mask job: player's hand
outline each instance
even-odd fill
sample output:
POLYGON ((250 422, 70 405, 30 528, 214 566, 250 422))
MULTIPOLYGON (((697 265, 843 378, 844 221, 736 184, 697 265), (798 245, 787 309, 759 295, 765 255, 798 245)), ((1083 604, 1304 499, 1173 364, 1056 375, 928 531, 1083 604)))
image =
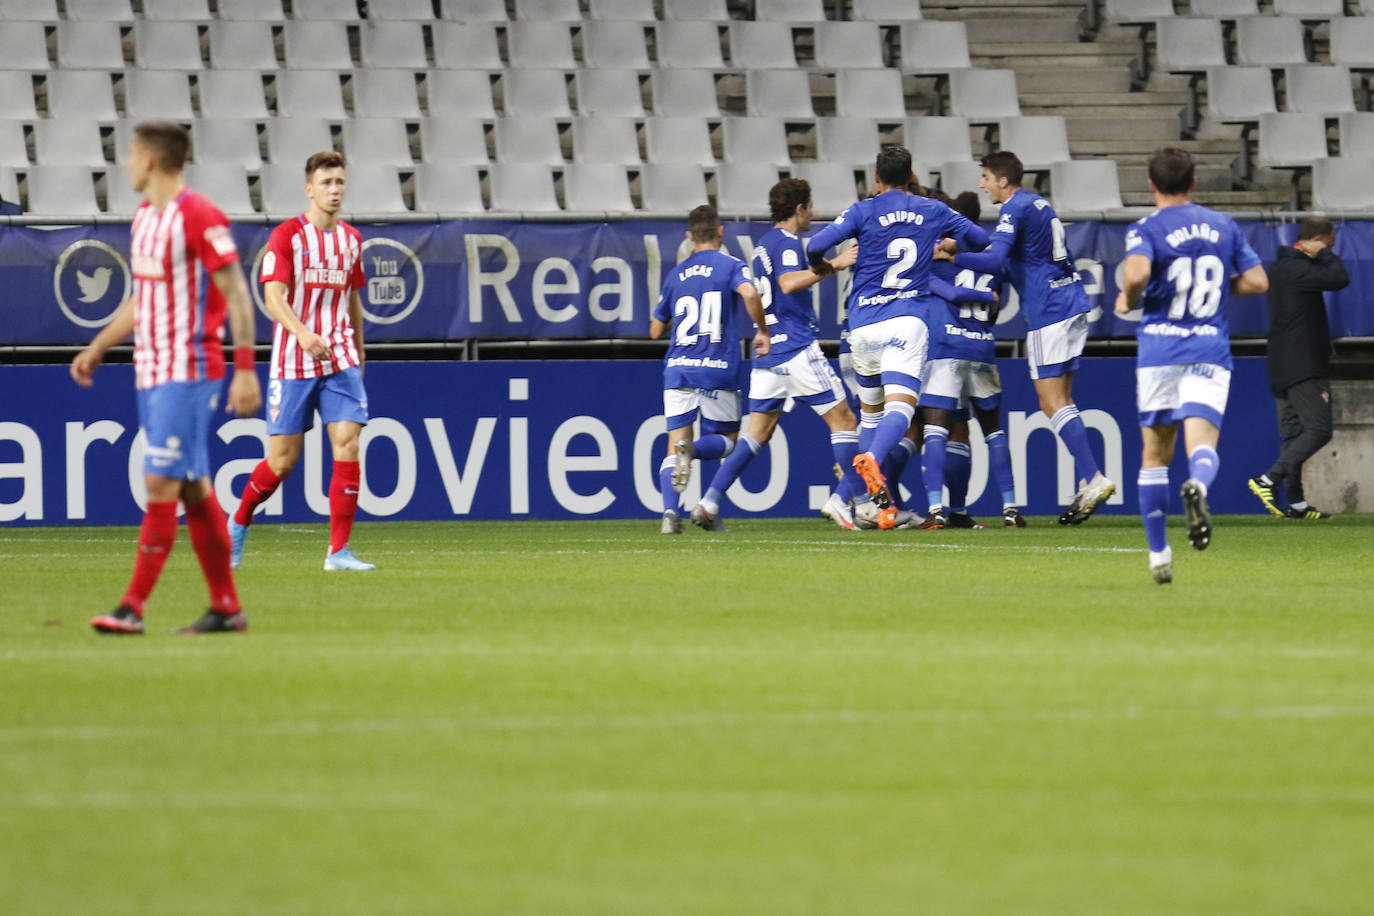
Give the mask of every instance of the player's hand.
POLYGON ((70 366, 70 372, 75 382, 82 387, 91 387, 93 383, 93 374, 101 363, 104 354, 88 346, 75 356, 70 366))
POLYGON ((757 331, 754 338, 754 351, 756 355, 760 357, 765 356, 769 353, 771 348, 770 335, 764 331, 757 331))
POLYGON ((1298 242, 1298 247, 1302 249, 1309 257, 1314 257, 1323 249, 1327 247, 1324 241, 1318 237, 1313 239, 1303 240, 1298 242))
POLYGON ((854 265, 856 262, 858 250, 858 245, 852 245, 838 253, 837 257, 829 261, 832 268, 836 271, 846 269, 854 265))
POLYGON ((938 243, 936 247, 936 252, 945 252, 951 255, 955 254, 959 251, 957 240, 950 238, 945 238, 938 243))
POLYGON ((323 337, 313 332, 307 330, 302 334, 297 335, 299 346, 317 359, 326 360, 329 356, 329 346, 323 337))
POLYGON ((1125 315, 1131 311, 1131 309, 1125 291, 1120 291, 1115 301, 1114 310, 1117 314, 1125 315))
POLYGON ((231 380, 227 401, 227 412, 241 418, 252 416, 257 412, 262 403, 260 384, 255 371, 245 370, 236 370, 231 380))
POLYGON ((932 260, 949 261, 953 261, 955 254, 947 250, 941 245, 936 247, 932 254, 932 260))

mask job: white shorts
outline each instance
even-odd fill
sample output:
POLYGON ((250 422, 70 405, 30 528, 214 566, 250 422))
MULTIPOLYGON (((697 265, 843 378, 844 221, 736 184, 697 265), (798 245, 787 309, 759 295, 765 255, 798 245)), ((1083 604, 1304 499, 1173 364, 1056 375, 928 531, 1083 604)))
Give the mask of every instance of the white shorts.
POLYGON ((1139 423, 1143 427, 1175 424, 1188 417, 1199 417, 1207 420, 1220 430, 1228 397, 1231 371, 1215 364, 1195 363, 1136 368, 1139 423))
POLYGON ((929 329, 924 319, 911 316, 899 316, 850 330, 849 341, 855 370, 865 391, 861 396, 868 403, 881 403, 881 399, 869 401, 873 390, 879 388, 886 394, 907 394, 916 398, 922 385, 920 381, 929 346, 929 329))
POLYGON ((1002 388, 997 367, 991 363, 962 359, 936 359, 928 361, 920 398, 920 406, 954 411, 958 410, 965 397, 979 410, 993 410, 1000 406, 1002 388))
POLYGON ((845 397, 841 382, 824 356, 817 342, 812 342, 808 347, 796 353, 786 361, 773 367, 755 368, 751 371, 749 389, 749 411, 763 413, 780 410, 788 397, 809 405, 819 414, 824 414, 845 397))
POLYGON ((667 421, 667 429, 671 430, 690 425, 701 415, 703 432, 734 432, 740 428, 740 396, 738 390, 687 388, 664 389, 664 415, 667 421))
POLYGON ((1031 379, 1057 377, 1077 369, 1088 335, 1089 324, 1086 312, 1039 329, 1028 331, 1026 340, 1028 364, 1031 379))

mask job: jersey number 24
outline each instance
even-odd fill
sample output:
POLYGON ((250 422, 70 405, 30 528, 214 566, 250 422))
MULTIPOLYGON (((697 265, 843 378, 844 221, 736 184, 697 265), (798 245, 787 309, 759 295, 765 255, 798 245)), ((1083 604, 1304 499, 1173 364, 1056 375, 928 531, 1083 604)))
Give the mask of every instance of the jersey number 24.
POLYGON ((703 294, 700 299, 690 296, 684 296, 677 299, 674 305, 674 316, 680 318, 676 326, 676 344, 683 346, 690 346, 696 344, 700 336, 708 336, 713 343, 720 342, 722 333, 721 324, 721 311, 722 297, 720 291, 711 291, 703 294))

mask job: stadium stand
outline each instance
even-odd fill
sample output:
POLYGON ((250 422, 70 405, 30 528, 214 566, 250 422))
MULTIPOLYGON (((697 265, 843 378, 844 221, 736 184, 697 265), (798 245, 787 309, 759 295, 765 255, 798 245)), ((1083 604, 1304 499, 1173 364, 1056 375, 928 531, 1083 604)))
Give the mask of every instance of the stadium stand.
POLYGON ((758 162, 726 163, 720 165, 715 173, 717 206, 724 213, 740 214, 761 212, 766 206, 766 190, 778 180, 779 172, 776 167, 758 162))
POLYGON ((629 212, 634 210, 624 166, 608 162, 590 162, 566 166, 564 173, 564 195, 568 211, 596 213, 604 212, 613 213, 629 212))
POLYGON ((431 118, 446 117, 460 119, 493 119, 495 115, 491 78, 488 72, 476 70, 431 70, 425 78, 426 110, 431 118))
POLYGON ((428 164, 439 165, 486 165, 490 161, 484 127, 480 123, 466 118, 432 117, 421 120, 419 128, 420 141, 423 161, 428 164))
POLYGON ((652 163, 641 167, 640 178, 643 209, 656 211, 684 213, 708 199, 704 173, 700 166, 691 165, 652 163))
POLYGON ((203 117, 228 118, 242 118, 264 120, 269 116, 264 94, 261 73, 249 70, 208 70, 196 76, 199 98, 200 112, 203 117))
MULTIPOLYGON (((361 70, 354 75, 351 81, 352 114, 358 117, 392 117, 418 120, 422 114, 418 96, 415 72, 408 70, 384 70, 361 70)), ((482 85, 481 90, 485 91, 488 87, 482 85)))
POLYGON ((509 163, 492 166, 489 173, 491 189, 491 203, 493 211, 516 213, 548 213, 557 212, 561 209, 557 200, 553 176, 549 168, 538 163, 509 163))
POLYGON ((611 118, 643 118, 645 114, 639 73, 629 70, 582 70, 577 72, 574 79, 578 110, 581 115, 611 118))
POLYGON ((791 162, 785 128, 781 119, 761 117, 757 118, 735 117, 722 121, 723 161, 740 163, 752 161, 774 166, 788 166, 791 162))
MULTIPOLYGON (((797 66, 792 29, 788 23, 736 21, 731 23, 729 28, 730 58, 734 67, 742 69, 792 69, 797 66)), ((666 23, 659 29, 661 37, 665 28, 673 24, 666 23)), ((719 55, 718 47, 715 53, 719 55)))
POLYGON ((443 213, 479 213, 485 210, 482 198, 480 177, 477 168, 470 166, 456 166, 444 161, 441 165, 428 164, 417 167, 414 174, 414 196, 417 211, 436 214, 443 213))
POLYGON ((641 158, 635 122, 627 118, 577 118, 572 123, 572 141, 573 161, 580 164, 589 165, 600 163, 624 166, 641 164, 641 158))

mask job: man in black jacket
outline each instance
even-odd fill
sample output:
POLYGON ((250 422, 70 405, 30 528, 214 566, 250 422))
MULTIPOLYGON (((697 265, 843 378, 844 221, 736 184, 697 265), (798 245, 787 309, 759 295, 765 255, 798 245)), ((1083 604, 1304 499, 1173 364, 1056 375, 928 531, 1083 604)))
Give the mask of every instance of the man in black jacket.
POLYGON ((1301 224, 1296 245, 1279 250, 1277 260, 1269 270, 1270 286, 1268 297, 1270 321, 1267 366, 1272 391, 1277 399, 1279 431, 1282 439, 1279 457, 1267 472, 1248 481, 1248 485, 1272 515, 1297 519, 1322 519, 1331 517, 1304 501, 1302 479, 1303 464, 1332 438, 1331 388, 1329 380, 1330 328, 1322 292, 1344 289, 1350 281, 1341 259, 1331 250, 1335 242, 1335 229, 1329 220, 1311 217, 1301 224), (1289 505, 1285 510, 1277 500, 1280 484, 1286 488, 1289 505))

